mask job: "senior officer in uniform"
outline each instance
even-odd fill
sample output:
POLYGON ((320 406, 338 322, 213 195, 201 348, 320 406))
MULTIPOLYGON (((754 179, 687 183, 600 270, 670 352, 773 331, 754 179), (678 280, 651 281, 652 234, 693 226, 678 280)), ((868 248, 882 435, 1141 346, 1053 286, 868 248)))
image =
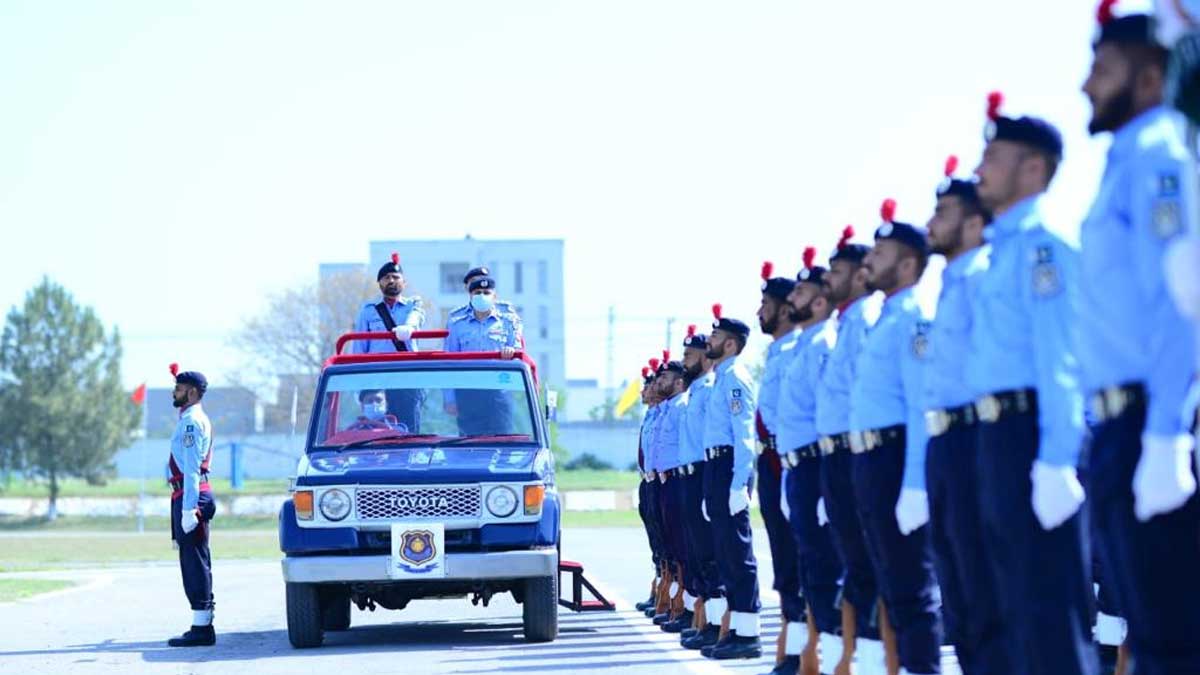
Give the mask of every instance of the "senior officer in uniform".
POLYGON ((648 477, 651 472, 649 455, 650 449, 647 435, 652 418, 651 413, 653 409, 655 372, 648 366, 643 366, 641 373, 643 384, 641 395, 641 401, 646 408, 639 431, 638 454, 637 464, 641 479, 638 492, 638 508, 648 539, 654 571, 648 600, 634 605, 639 611, 648 612, 651 617, 658 601, 659 585, 661 581, 661 548, 650 494, 651 486, 648 477))
POLYGON ((878 583, 866 547, 852 483, 849 439, 850 417, 850 390, 856 376, 856 364, 867 329, 879 316, 881 296, 869 292, 866 286, 867 272, 862 263, 870 247, 849 242, 854 235, 853 228, 847 225, 831 257, 829 270, 822 276, 829 302, 838 310, 835 344, 817 383, 816 428, 822 453, 821 466, 821 487, 822 501, 846 572, 843 581, 842 624, 843 650, 835 671, 840 675, 849 673, 851 661, 857 656, 857 675, 882 675, 887 672, 878 611, 878 583))
MULTIPOLYGON (((382 265, 377 272, 377 281, 383 297, 376 303, 368 302, 363 305, 355 321, 354 332, 393 332, 393 340, 358 341, 351 344, 355 353, 373 353, 397 351, 415 351, 416 347, 412 340, 412 333, 423 326, 425 317, 421 298, 402 296, 406 283, 398 253, 392 253, 390 261, 382 265)), ((387 391, 388 409, 397 417, 398 421, 414 433, 419 432, 421 391, 400 389, 387 391)))
POLYGON ((781 450, 777 447, 778 412, 783 374, 792 360, 800 333, 792 320, 790 306, 787 301, 795 285, 794 280, 784 277, 772 277, 774 264, 766 261, 761 268, 761 302, 757 313, 760 329, 774 339, 766 350, 762 382, 759 389, 756 426, 763 449, 757 460, 757 481, 760 510, 766 529, 772 558, 774 588, 780 595, 783 624, 780 634, 782 653, 777 653, 777 666, 797 659, 784 658, 788 656, 798 657, 805 641, 801 637, 805 622, 804 600, 801 595, 799 562, 795 542, 783 506, 781 450), (797 634, 798 639, 792 640, 789 631, 797 634))
POLYGON ((171 523, 172 537, 178 549, 183 586, 193 614, 191 628, 180 636, 168 640, 170 647, 212 646, 216 639, 212 623, 214 607, 209 540, 209 523, 215 515, 215 502, 208 480, 208 470, 212 455, 213 433, 211 423, 200 403, 207 389, 207 378, 197 371, 179 372, 177 364, 171 364, 170 370, 175 379, 172 404, 181 411, 172 439, 168 468, 172 490, 171 505, 171 523))
MULTIPOLYGON (((523 342, 520 323, 510 315, 500 313, 494 308, 495 282, 489 277, 479 277, 470 282, 472 313, 450 321, 444 349, 448 352, 499 352, 501 359, 512 359, 523 342)), ((459 389, 446 392, 445 406, 448 413, 456 415, 460 434, 467 435, 507 434, 512 430, 512 400, 505 391, 492 389, 459 389)))
POLYGON ((843 565, 834 546, 831 530, 819 515, 821 509, 820 468, 820 449, 815 424, 817 402, 816 386, 836 339, 836 323, 830 319, 832 311, 823 283, 826 268, 812 265, 817 251, 810 246, 804 253, 804 265, 788 298, 791 317, 801 331, 793 357, 783 376, 778 415, 778 442, 784 467, 784 500, 800 560, 801 584, 808 611, 808 635, 799 624, 787 626, 787 650, 793 662, 780 669, 780 673, 795 673, 802 664, 804 674, 821 672, 831 673, 840 660, 842 651, 840 604, 843 565), (819 669, 817 644, 823 669, 819 669))
POLYGON ((714 646, 702 648, 701 654, 717 659, 756 658, 761 656, 759 613, 761 607, 757 577, 757 563, 752 546, 752 533, 749 516, 750 490, 755 461, 755 414, 757 392, 745 366, 738 357, 744 349, 751 329, 743 322, 722 316, 721 305, 716 303, 712 308, 715 319, 708 345, 708 357, 713 361, 716 377, 706 411, 704 438, 707 460, 705 468, 705 512, 712 522, 714 544, 721 577, 725 586, 730 614, 729 633, 714 646))
POLYGON ((982 276, 972 310, 972 335, 966 379, 977 397, 975 406, 979 429, 977 462, 982 529, 997 588, 1013 673, 1068 675, 1097 673, 1098 663, 1090 637, 1092 590, 1087 522, 1080 510, 1085 497, 1075 469, 1083 439, 1083 414, 1076 349, 1078 252, 1074 242, 1046 226, 1040 202, 1062 159, 1062 140, 1057 128, 1035 117, 1009 118, 998 113, 1003 97, 997 92, 989 96, 987 143, 976 172, 979 201, 995 216, 985 235, 991 246, 990 267, 982 276))
POLYGON ((1156 40, 1154 19, 1141 13, 1117 18, 1103 12, 1091 70, 1083 88, 1094 109, 1088 132, 1113 136, 1099 193, 1081 229, 1080 365, 1093 423, 1088 486, 1095 539, 1107 583, 1115 586, 1118 604, 1128 621, 1130 647, 1139 673, 1200 672, 1200 573, 1200 506, 1193 469, 1193 412, 1185 406, 1196 363, 1195 327, 1176 309, 1167 289, 1163 259, 1168 246, 1197 225, 1196 172, 1176 113, 1162 106, 1167 50, 1156 40))
POLYGON ((868 271, 868 287, 886 295, 880 317, 865 338, 851 395, 851 432, 852 474, 857 504, 862 518, 868 553, 873 561, 888 615, 895 630, 901 673, 939 673, 941 636, 940 599, 936 585, 926 523, 928 519, 923 460, 926 440, 922 391, 929 323, 913 291, 927 264, 928 246, 925 234, 914 226, 894 220, 895 202, 889 199, 881 206, 882 223, 875 232, 875 246, 863 262, 868 271))
POLYGON ((943 605, 942 612, 945 631, 965 674, 1003 675, 1011 672, 997 597, 980 529, 976 459, 977 432, 972 392, 966 382, 967 345, 973 328, 971 308, 983 273, 987 270, 990 250, 983 242, 983 231, 992 218, 979 202, 974 182, 954 178, 958 158, 951 156, 945 164, 945 179, 937 189, 936 207, 927 227, 931 252, 946 258, 936 315, 930 330, 924 389, 926 427, 929 437, 925 458, 925 485, 929 508, 930 537, 943 605))
MULTIPOLYGON (((459 317, 470 315, 474 310, 471 301, 471 282, 478 278, 487 277, 495 279, 488 267, 482 266, 473 268, 467 272, 463 279, 463 286, 468 295, 468 302, 452 310, 447 316, 447 324, 459 317)), ((496 297, 494 303, 495 310, 503 314, 511 314, 520 324, 520 318, 514 305, 510 302, 496 297)))
POLYGON ((683 492, 680 453, 680 439, 686 403, 684 368, 682 362, 670 360, 670 352, 664 351, 661 369, 656 381, 661 411, 652 440, 654 444, 655 469, 660 481, 659 503, 665 541, 670 561, 673 580, 669 589, 670 602, 666 621, 658 622, 664 632, 679 633, 692 626, 695 598, 685 589, 689 571, 685 527, 682 514, 683 492))

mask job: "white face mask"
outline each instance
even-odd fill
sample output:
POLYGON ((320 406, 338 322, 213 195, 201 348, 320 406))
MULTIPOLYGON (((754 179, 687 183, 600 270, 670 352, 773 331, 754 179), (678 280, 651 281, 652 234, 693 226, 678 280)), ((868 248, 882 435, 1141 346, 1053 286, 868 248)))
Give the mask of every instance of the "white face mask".
POLYGON ((374 420, 382 419, 386 414, 386 402, 372 402, 370 403, 366 403, 363 407, 363 413, 365 417, 374 420))
POLYGON ((482 312, 487 312, 492 310, 494 306, 494 298, 491 294, 483 293, 478 294, 472 294, 470 301, 471 306, 475 311, 482 312))

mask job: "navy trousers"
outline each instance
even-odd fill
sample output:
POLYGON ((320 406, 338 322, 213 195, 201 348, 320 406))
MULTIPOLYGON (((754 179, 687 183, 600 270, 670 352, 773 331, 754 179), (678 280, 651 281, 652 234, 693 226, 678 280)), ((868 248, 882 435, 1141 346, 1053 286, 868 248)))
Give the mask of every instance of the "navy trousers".
POLYGON ((946 636, 955 649, 960 666, 965 675, 1006 675, 1014 672, 1009 663, 998 601, 980 526, 976 461, 977 430, 973 427, 959 427, 931 439, 927 445, 926 478, 930 510, 930 537, 943 604, 942 612, 946 636))
POLYGON ((1030 476, 1039 445, 1037 411, 1009 414, 995 422, 978 424, 977 473, 981 519, 986 551, 996 586, 1012 672, 1033 675, 1096 675, 1099 661, 1092 640, 1089 608, 1093 594, 1086 508, 1052 531, 1043 530, 1031 508, 1032 483, 1030 476))
POLYGON ((652 555, 652 559, 657 575, 659 567, 664 560, 662 556, 662 545, 659 535, 657 517, 657 500, 654 487, 655 483, 643 480, 639 487, 639 514, 643 521, 652 555))
POLYGON ((819 525, 816 510, 821 495, 820 484, 820 460, 814 458, 802 460, 798 466, 789 470, 785 488, 790 512, 789 523, 800 561, 801 586, 818 631, 838 635, 841 627, 841 581, 843 566, 834 545, 830 527, 819 525))
POLYGON ((757 562, 753 551, 749 509, 745 509, 736 515, 731 515, 729 509, 729 497, 732 480, 732 451, 727 451, 722 455, 705 463, 704 486, 706 508, 711 520, 714 548, 721 580, 725 588, 730 612, 757 613, 761 607, 757 577, 757 562))
POLYGON ((765 452, 758 457, 758 493, 761 513, 767 533, 771 552, 774 578, 773 589, 780 593, 782 617, 789 622, 802 622, 806 620, 804 608, 805 601, 801 594, 801 571, 795 541, 781 507, 781 477, 777 472, 777 457, 771 457, 765 452))
POLYGON ((896 637, 900 664, 911 673, 940 673, 940 653, 941 637, 940 598, 935 578, 927 525, 906 536, 900 533, 894 512, 901 488, 905 459, 905 440, 901 438, 867 452, 852 455, 852 473, 856 500, 863 526, 867 547, 896 637))
POLYGON ((182 499, 173 499, 171 503, 172 538, 178 545, 179 561, 184 591, 192 610, 212 610, 215 605, 212 589, 211 556, 209 545, 209 523, 215 514, 215 502, 211 492, 200 491, 198 501, 198 507, 200 511, 200 524, 189 533, 183 532, 180 522, 182 511, 182 499))
POLYGON ((666 559, 673 566, 683 566, 686 558, 686 542, 682 524, 680 520, 681 508, 678 476, 667 479, 665 483, 660 481, 657 489, 659 502, 659 521, 663 539, 666 559))
POLYGON ((688 569, 695 589, 688 589, 692 595, 709 599, 724 597, 724 588, 722 584, 714 549, 712 524, 703 517, 702 504, 704 500, 704 463, 701 463, 696 472, 679 480, 683 496, 681 516, 686 537, 689 563, 688 569))
POLYGON ((1179 509, 1144 522, 1137 521, 1133 511, 1132 477, 1141 453, 1141 434, 1145 424, 1145 408, 1140 406, 1095 428, 1091 445, 1089 495, 1102 567, 1128 622, 1130 647, 1138 675, 1200 673, 1200 537, 1200 499, 1195 494, 1179 509))
POLYGON ((879 592, 874 569, 868 555, 861 522, 856 505, 850 467, 850 451, 845 449, 822 457, 820 464, 821 495, 824 499, 836 549, 841 559, 845 574, 843 581, 843 599, 856 610, 856 633, 858 638, 880 640, 877 606, 879 592))

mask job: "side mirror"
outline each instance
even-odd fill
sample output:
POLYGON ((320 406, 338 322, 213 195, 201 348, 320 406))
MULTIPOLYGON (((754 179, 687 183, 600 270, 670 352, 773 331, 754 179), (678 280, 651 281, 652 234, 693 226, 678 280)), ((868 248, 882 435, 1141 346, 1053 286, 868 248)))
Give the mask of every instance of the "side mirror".
POLYGON ((545 417, 549 421, 557 421, 557 392, 553 390, 547 390, 546 395, 545 417))

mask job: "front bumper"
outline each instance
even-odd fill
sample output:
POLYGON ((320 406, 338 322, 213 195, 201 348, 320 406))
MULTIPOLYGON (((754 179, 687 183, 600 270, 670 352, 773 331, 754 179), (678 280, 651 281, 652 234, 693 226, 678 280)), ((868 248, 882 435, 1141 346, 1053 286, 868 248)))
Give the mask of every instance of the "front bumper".
MULTIPOLYGON (((436 580, 489 580, 543 577, 557 574, 557 551, 553 549, 480 553, 447 553, 445 557, 446 575, 436 580)), ((393 581, 388 572, 391 560, 389 555, 365 556, 287 556, 281 562, 285 582, 302 583, 393 581)))

